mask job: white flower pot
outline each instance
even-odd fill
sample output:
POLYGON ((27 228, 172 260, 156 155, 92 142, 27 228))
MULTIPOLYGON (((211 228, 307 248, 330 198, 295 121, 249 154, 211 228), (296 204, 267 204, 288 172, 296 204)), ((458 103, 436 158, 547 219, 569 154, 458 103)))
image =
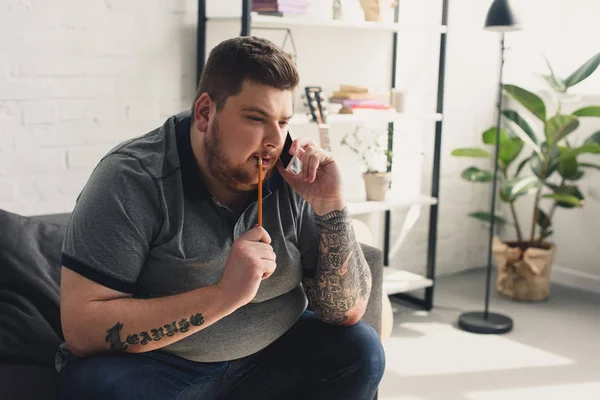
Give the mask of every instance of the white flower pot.
POLYGON ((387 172, 385 173, 364 173, 363 177, 365 184, 366 196, 368 201, 384 201, 386 197, 389 190, 391 179, 391 173, 387 172))

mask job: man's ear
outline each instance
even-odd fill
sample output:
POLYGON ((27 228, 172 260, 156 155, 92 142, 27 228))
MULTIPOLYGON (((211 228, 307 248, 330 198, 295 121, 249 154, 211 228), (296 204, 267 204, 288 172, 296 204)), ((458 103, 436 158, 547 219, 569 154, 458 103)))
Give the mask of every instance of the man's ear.
POLYGON ((203 132, 207 132, 210 118, 210 114, 211 110, 215 105, 213 101, 208 93, 203 93, 196 102, 194 106, 194 122, 198 131, 203 132))

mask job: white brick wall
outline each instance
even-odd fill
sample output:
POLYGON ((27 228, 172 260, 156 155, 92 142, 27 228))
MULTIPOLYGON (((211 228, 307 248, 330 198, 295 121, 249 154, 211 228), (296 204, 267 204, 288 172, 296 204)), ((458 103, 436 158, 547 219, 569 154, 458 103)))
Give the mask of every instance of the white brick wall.
POLYGON ((8 0, 0 3, 0 87, 0 208, 24 214, 39 214, 69 211, 92 169, 106 152, 120 141, 145 133, 155 127, 167 116, 189 106, 194 93, 194 55, 196 2, 191 0, 173 2, 153 1, 94 0, 83 2, 75 0, 8 0))

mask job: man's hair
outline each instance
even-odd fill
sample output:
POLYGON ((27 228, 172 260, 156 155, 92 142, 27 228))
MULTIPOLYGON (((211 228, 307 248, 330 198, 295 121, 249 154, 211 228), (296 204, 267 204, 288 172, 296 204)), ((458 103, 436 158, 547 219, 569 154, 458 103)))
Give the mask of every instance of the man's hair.
POLYGON ((289 55, 269 40, 252 36, 240 36, 222 42, 212 49, 202 73, 198 89, 192 105, 192 116, 194 110, 194 106, 199 97, 204 93, 208 93, 217 106, 217 110, 222 110, 228 97, 240 93, 244 81, 249 80, 255 83, 266 85, 282 90, 294 90, 299 82, 299 75, 297 69, 289 55))

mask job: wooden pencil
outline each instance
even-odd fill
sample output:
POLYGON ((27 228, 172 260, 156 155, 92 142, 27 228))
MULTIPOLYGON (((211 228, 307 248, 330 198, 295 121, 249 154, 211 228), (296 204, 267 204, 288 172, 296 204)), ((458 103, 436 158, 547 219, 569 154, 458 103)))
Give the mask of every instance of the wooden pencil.
POLYGON ((262 214, 262 202, 263 198, 262 193, 263 180, 262 163, 262 157, 259 157, 258 160, 258 224, 259 226, 263 226, 262 219, 263 215, 262 214))

